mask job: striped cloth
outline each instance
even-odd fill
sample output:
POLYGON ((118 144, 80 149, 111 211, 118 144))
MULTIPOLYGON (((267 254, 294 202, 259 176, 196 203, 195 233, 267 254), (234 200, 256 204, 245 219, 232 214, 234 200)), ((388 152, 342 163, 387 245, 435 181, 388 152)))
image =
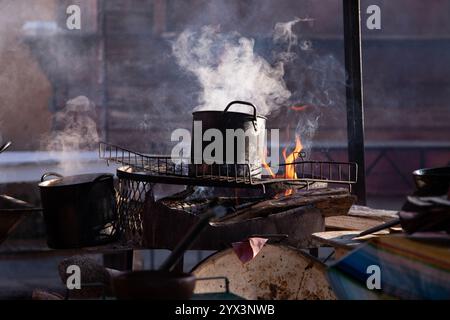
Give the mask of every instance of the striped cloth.
POLYGON ((450 249, 449 245, 439 246, 415 240, 403 236, 388 236, 376 238, 354 250, 332 265, 328 270, 329 281, 337 297, 341 299, 435 299, 450 299, 450 249), (367 288, 368 277, 375 276, 374 271, 367 269, 371 266, 379 266, 381 290, 367 288))

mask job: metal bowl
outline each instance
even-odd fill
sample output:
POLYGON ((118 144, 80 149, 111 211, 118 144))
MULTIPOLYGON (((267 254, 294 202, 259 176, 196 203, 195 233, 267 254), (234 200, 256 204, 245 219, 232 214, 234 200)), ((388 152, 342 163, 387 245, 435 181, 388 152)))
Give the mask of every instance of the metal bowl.
POLYGON ((447 194, 450 186, 450 167, 439 167, 435 168, 428 168, 416 170, 413 173, 414 179, 418 193, 422 196, 438 196, 442 195, 447 194))
POLYGON ((113 294, 120 300, 186 300, 192 297, 195 286, 195 276, 185 273, 181 273, 161 271, 132 271, 118 275, 112 279, 113 294))

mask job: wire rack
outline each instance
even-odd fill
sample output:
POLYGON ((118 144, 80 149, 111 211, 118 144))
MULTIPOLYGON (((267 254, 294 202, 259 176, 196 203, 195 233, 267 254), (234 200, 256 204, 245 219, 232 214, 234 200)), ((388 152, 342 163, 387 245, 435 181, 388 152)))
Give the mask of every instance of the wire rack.
POLYGON ((118 170, 118 175, 127 178, 150 183, 160 183, 184 185, 238 187, 263 187, 268 184, 283 183, 303 183, 307 185, 316 182, 323 182, 333 184, 344 184, 350 186, 356 183, 358 168, 356 163, 325 161, 306 161, 302 160, 286 164, 281 164, 280 167, 293 166, 296 173, 296 178, 286 178, 282 176, 258 178, 254 176, 248 164, 189 164, 190 159, 186 157, 179 157, 175 159, 170 156, 156 155, 149 155, 136 152, 111 144, 101 142, 99 148, 99 157, 107 161, 121 164, 129 167, 118 170))
POLYGON ((301 187, 306 188, 316 183, 339 184, 346 184, 350 191, 351 185, 357 182, 357 165, 353 163, 324 161, 304 161, 301 155, 301 161, 280 165, 294 167, 296 179, 286 179, 282 176, 257 178, 253 176, 249 165, 190 165, 188 158, 173 159, 169 156, 153 155, 148 155, 136 152, 114 145, 102 142, 99 148, 99 157, 107 161, 124 165, 116 170, 119 181, 117 193, 119 230, 123 240, 134 245, 142 245, 143 235, 143 217, 147 201, 154 201, 153 186, 157 183, 187 185, 247 188, 251 187, 260 188, 265 192, 267 185, 278 188, 272 184, 295 184, 297 188, 301 187))
POLYGON ((119 178, 119 183, 117 191, 117 200, 118 222, 119 229, 123 240, 132 245, 141 245, 143 237, 143 214, 146 201, 154 201, 153 184, 148 182, 123 178, 119 178))

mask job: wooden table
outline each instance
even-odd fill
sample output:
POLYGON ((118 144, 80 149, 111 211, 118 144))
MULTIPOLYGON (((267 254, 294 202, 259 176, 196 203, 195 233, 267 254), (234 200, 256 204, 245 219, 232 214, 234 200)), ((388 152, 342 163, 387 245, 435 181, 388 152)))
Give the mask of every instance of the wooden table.
POLYGON ((331 216, 325 218, 326 231, 314 233, 312 236, 316 246, 329 246, 335 248, 335 258, 338 259, 361 244, 375 237, 388 234, 394 230, 384 230, 372 235, 361 237, 356 237, 360 232, 381 224, 398 217, 396 211, 375 209, 363 206, 353 205, 346 216, 331 216))

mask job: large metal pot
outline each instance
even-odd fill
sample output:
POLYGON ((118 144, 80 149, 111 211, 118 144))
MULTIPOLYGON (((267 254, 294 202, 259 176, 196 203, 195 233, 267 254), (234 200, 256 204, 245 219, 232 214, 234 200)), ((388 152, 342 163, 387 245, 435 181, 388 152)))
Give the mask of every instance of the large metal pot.
POLYGON ((39 185, 44 216, 47 232, 48 246, 52 248, 75 248, 102 244, 114 240, 117 234, 116 221, 116 200, 112 174, 89 174, 65 177, 54 173, 46 173, 42 177, 39 185), (46 181, 51 176, 58 177, 46 181))
POLYGON ((248 168, 252 177, 260 178, 262 173, 262 163, 261 159, 265 144, 265 138, 266 118, 257 114, 257 110, 255 106, 249 102, 239 101, 233 101, 222 111, 199 111, 193 113, 193 130, 191 148, 191 163, 195 165, 190 167, 196 169, 198 175, 198 165, 205 165, 207 166, 220 164, 220 175, 240 176, 240 177, 248 175, 248 168), (209 141, 203 141, 206 132, 211 129, 222 134, 223 139, 222 154, 219 161, 204 157, 204 151, 213 142, 209 141), (236 105, 243 105, 252 108, 252 113, 231 111, 229 110, 236 105), (246 137, 243 141, 232 136, 227 137, 227 131, 244 132, 246 137))

